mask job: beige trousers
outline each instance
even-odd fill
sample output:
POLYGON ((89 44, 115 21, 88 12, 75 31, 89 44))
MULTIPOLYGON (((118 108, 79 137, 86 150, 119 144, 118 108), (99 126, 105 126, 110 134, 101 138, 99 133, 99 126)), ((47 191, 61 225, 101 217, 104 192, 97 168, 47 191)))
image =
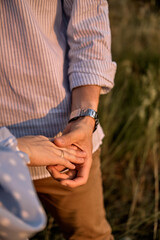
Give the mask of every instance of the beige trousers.
POLYGON ((51 213, 58 223, 63 233, 65 238, 71 240, 87 240, 91 239, 98 240, 113 240, 113 236, 111 234, 111 230, 110 226, 106 220, 105 216, 105 212, 103 202, 102 183, 100 167, 100 150, 97 150, 93 155, 93 163, 91 169, 89 178, 87 183, 83 186, 73 189, 63 186, 59 182, 52 179, 53 178, 48 178, 34 181, 35 186, 39 196, 43 204, 50 213, 51 213))

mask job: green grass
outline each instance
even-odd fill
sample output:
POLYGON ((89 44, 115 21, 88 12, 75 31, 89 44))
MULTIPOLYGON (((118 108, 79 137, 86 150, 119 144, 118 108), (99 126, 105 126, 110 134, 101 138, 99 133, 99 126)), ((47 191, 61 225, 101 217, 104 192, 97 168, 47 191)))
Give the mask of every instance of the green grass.
MULTIPOLYGON (((101 122, 106 135, 102 149, 102 165, 104 192, 104 200, 108 219, 111 224, 113 231, 116 240, 122 239, 141 240, 160 239, 160 229, 158 224, 160 220, 159 197, 159 185, 160 177, 159 173, 160 163, 159 159, 160 153, 160 18, 158 9, 156 9, 156 0, 147 1, 115 0, 110 1, 110 17, 112 33, 112 45, 113 59, 117 61, 118 67, 115 82, 115 86, 111 92, 107 95, 101 96, 99 111, 101 122)), ((52 224, 52 219, 50 219, 49 229, 39 234, 34 240, 38 239, 53 240, 64 240, 56 224, 52 224)))

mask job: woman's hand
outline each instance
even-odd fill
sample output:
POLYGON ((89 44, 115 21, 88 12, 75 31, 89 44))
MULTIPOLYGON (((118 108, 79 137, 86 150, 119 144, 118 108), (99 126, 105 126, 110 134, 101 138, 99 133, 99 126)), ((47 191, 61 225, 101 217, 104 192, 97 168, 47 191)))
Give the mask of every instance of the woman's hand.
POLYGON ((85 156, 86 158, 86 153, 82 151, 77 149, 77 150, 69 148, 62 148, 58 147, 47 138, 48 137, 42 136, 26 136, 17 139, 19 149, 24 152, 27 153, 30 159, 30 166, 41 166, 56 165, 60 165, 70 169, 75 169, 75 164, 82 164, 84 161, 85 156))

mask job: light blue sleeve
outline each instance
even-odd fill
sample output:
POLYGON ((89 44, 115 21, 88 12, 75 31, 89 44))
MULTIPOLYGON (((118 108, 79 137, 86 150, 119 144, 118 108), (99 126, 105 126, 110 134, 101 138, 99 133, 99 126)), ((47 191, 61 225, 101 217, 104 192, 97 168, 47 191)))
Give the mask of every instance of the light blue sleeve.
POLYGON ((0 239, 11 240, 20 240, 26 239, 44 228, 46 224, 46 216, 40 202, 34 189, 26 163, 30 161, 28 157, 25 153, 19 151, 17 147, 17 142, 15 137, 11 134, 7 128, 3 127, 4 128, 0 128, 0 239))

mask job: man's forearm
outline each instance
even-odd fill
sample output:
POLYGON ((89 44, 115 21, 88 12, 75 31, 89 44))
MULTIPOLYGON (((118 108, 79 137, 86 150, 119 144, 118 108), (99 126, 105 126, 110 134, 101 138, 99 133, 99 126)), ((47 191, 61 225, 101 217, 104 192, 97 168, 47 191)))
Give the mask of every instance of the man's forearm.
MULTIPOLYGON (((72 90, 72 107, 71 111, 73 111, 79 109, 87 110, 88 109, 92 109, 96 111, 97 111, 98 107, 100 91, 101 87, 97 85, 88 85, 84 86, 78 87, 72 90)), ((92 131, 92 133, 95 126, 95 121, 93 118, 86 116, 85 119, 83 118, 83 122, 85 120, 85 122, 92 131)))
MULTIPOLYGON (((80 167, 76 169, 76 176, 75 173, 72 179, 72 175, 68 175, 68 180, 63 180, 63 174, 58 172, 53 169, 53 178, 58 179, 62 185, 68 186, 73 188, 84 184, 87 182, 92 161, 92 134, 95 127, 95 120, 91 116, 79 117, 76 121, 72 121, 68 124, 63 132, 62 136, 58 138, 55 138, 54 142, 58 147, 75 146, 87 154, 84 163, 80 167)), ((72 94, 72 107, 71 111, 74 111, 78 109, 87 109, 89 108, 97 111, 99 100, 100 91, 100 87, 96 85, 88 85, 86 86, 78 87, 73 89, 72 94)))
POLYGON ((79 108, 85 109, 90 108, 95 110, 96 112, 98 108, 98 107, 100 91, 101 87, 96 85, 88 85, 79 87, 73 89, 72 94, 72 111, 73 111, 79 108))

